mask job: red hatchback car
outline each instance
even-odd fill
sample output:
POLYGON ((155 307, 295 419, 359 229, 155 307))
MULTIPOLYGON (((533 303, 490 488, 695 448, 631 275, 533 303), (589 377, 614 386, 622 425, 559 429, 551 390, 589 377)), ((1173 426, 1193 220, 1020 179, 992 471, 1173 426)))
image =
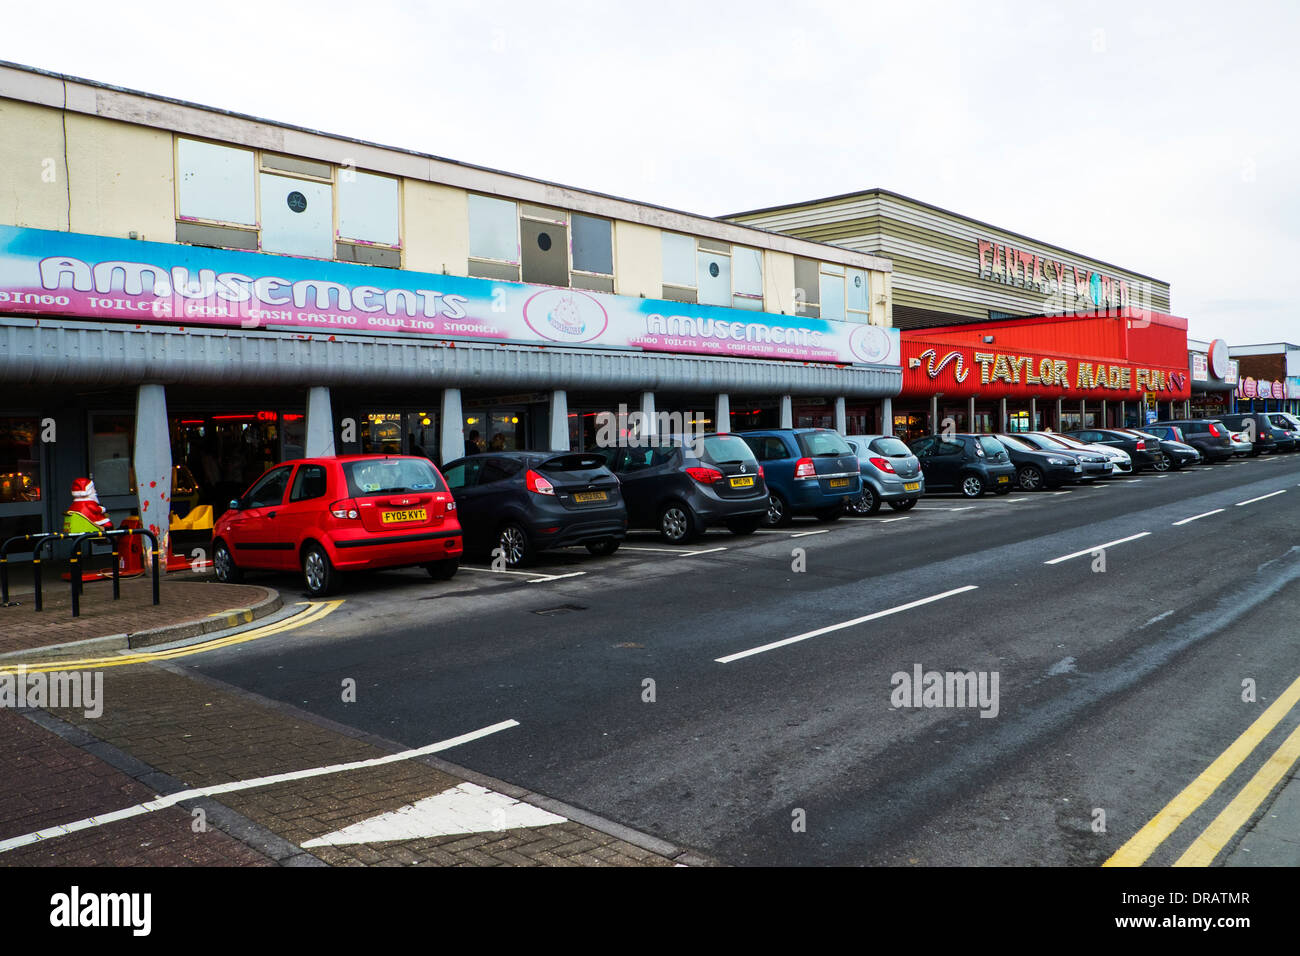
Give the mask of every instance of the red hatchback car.
POLYGON ((428 459, 408 456, 353 455, 288 461, 265 472, 216 522, 213 531, 213 566, 219 581, 237 583, 245 570, 301 571, 310 596, 326 595, 337 587, 340 572, 421 565, 436 579, 450 579, 458 569, 463 543, 455 502, 442 475, 428 459))

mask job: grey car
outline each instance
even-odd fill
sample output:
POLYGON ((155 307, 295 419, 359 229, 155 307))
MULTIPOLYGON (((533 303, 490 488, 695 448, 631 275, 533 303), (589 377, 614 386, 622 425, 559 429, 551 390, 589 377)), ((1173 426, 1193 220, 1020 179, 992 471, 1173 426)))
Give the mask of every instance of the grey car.
POLYGON ((870 515, 878 512, 882 503, 888 503, 894 511, 905 511, 914 506, 925 490, 925 480, 918 459, 902 441, 894 436, 878 435, 846 436, 846 440, 858 457, 862 480, 862 493, 849 502, 849 514, 870 515))

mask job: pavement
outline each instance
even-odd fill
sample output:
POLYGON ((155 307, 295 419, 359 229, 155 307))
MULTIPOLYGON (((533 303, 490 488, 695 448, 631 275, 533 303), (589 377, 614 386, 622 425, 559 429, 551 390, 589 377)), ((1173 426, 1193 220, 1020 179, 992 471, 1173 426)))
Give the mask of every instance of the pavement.
POLYGON ((282 606, 277 590, 261 586, 225 584, 187 572, 164 576, 160 581, 158 606, 152 603, 152 579, 149 575, 120 579, 120 599, 113 600, 111 579, 87 578, 79 602, 79 616, 72 617, 71 584, 60 576, 63 566, 46 561, 42 584, 42 611, 36 612, 30 564, 10 563, 10 606, 0 606, 0 664, 25 658, 44 659, 53 654, 82 655, 92 647, 101 652, 166 642, 257 620, 282 606))

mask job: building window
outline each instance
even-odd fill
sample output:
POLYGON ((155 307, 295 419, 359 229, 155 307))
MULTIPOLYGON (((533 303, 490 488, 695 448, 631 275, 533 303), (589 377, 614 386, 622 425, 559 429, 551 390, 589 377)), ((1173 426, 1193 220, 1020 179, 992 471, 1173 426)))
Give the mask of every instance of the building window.
POLYGON ((614 271, 612 235, 612 221, 605 219, 576 214, 571 215, 572 267, 571 284, 575 287, 612 292, 614 271))
POLYGON ((796 256, 795 261, 795 274, 794 309, 795 313, 812 317, 820 317, 821 286, 819 262, 796 256))
POLYGON ((841 265, 821 263, 819 280, 821 317, 825 319, 844 320, 846 316, 845 275, 845 267, 841 265))
POLYGON ((331 184, 263 172, 260 177, 262 224, 261 245, 262 251, 323 259, 333 259, 335 254, 333 230, 333 200, 331 184))
POLYGON ((869 322, 869 276, 865 270, 853 269, 846 269, 846 309, 848 321, 869 322))
POLYGON ((122 495, 130 495, 136 492, 132 462, 133 458, 134 416, 130 414, 93 414, 91 420, 90 453, 90 477, 94 480, 97 492, 101 498, 122 495))
POLYGON ((669 300, 761 311, 763 306, 762 250, 665 232, 662 237, 663 259, 663 297, 669 300))
POLYGON ((340 171, 338 186, 338 234, 340 239, 364 243, 372 243, 396 247, 400 244, 400 208, 398 179, 345 169, 340 171))
POLYGON ((177 193, 179 218, 243 225, 256 226, 255 152, 248 150, 218 145, 180 138, 177 143, 177 193))
POLYGON ((36 502, 41 500, 42 490, 40 422, 35 418, 2 417, 0 421, 0 504, 36 502))
POLYGON ((870 300, 869 276, 866 270, 850 268, 842 264, 828 263, 797 257, 795 261, 796 288, 795 293, 796 313, 833 320, 860 322, 869 322, 870 300))
POLYGON ((470 194, 469 199, 469 275, 479 277, 519 281, 520 244, 519 235, 519 219, 516 204, 511 201, 470 194))
POLYGON ((524 204, 522 208, 519 229, 521 245, 521 275, 524 282, 566 287, 569 283, 569 238, 565 212, 557 209, 524 204))

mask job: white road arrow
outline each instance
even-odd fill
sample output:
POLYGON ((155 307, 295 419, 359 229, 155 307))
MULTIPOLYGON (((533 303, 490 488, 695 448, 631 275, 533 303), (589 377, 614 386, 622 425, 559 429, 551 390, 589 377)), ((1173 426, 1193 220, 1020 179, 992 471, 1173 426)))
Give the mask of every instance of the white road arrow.
POLYGON ((566 822, 565 818, 468 782, 417 802, 351 825, 343 829, 303 843, 303 847, 364 844, 543 826, 566 822))

